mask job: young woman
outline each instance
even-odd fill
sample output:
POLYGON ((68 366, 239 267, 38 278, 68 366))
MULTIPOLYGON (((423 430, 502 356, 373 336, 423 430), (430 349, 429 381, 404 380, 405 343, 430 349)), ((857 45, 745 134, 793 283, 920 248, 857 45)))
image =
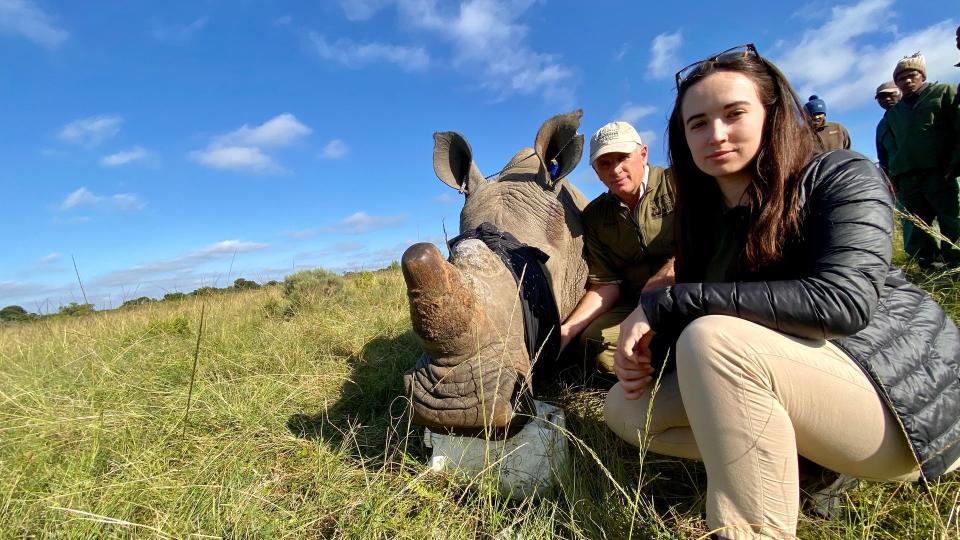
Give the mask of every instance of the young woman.
POLYGON ((676 227, 676 285, 642 295, 639 307, 624 321, 614 366, 620 382, 610 391, 605 404, 606 422, 620 437, 658 453, 703 460, 708 475, 707 522, 718 538, 794 537, 799 507, 798 455, 840 474, 870 479, 931 479, 957 467, 960 449, 960 333, 936 302, 892 268, 892 195, 882 175, 865 156, 842 150, 816 155, 812 129, 805 123, 801 102, 779 70, 747 44, 694 64, 677 73, 677 96, 669 127, 670 160, 677 188, 676 227), (665 374, 654 390, 648 343, 655 332, 675 337, 676 371, 665 374))

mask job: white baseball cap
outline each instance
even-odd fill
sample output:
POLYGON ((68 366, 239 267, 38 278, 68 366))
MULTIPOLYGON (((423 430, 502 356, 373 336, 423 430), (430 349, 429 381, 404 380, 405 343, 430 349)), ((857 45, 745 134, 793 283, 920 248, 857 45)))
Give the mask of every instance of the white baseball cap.
POLYGON ((632 153, 638 146, 642 146, 643 142, 635 128, 625 121, 615 121, 605 125, 594 133, 590 141, 590 164, 592 165, 601 155, 613 152, 632 153))

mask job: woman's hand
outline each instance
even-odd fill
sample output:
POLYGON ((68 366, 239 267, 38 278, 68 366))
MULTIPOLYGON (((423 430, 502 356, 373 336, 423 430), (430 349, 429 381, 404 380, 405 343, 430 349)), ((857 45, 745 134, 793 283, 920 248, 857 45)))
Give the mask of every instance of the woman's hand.
POLYGON ((649 346, 654 333, 650 327, 643 309, 639 306, 621 323, 619 341, 614 357, 614 370, 623 389, 627 399, 638 399, 644 390, 652 380, 651 352, 649 346))

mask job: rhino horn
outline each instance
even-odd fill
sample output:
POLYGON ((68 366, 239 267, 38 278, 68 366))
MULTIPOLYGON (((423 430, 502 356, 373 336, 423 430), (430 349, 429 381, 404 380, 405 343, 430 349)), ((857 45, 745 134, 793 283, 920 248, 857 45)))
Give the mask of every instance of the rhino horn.
POLYGON ((479 188, 486 180, 477 167, 472 158, 472 151, 470 145, 462 135, 453 131, 434 133, 434 171, 438 178, 444 183, 458 190, 463 193, 468 194, 479 188))
POLYGON ((435 357, 443 357, 459 351, 474 333, 476 321, 476 301, 471 291, 465 284, 460 272, 444 259, 438 248, 431 243, 417 243, 406 250, 402 257, 401 265, 408 292, 413 330, 420 339, 424 352, 435 357))
POLYGON ((577 133, 582 115, 582 109, 573 112, 555 116, 547 120, 540 128, 535 139, 534 149, 541 160, 541 171, 538 176, 550 189, 557 182, 572 172, 581 159, 584 143, 584 136, 577 133), (557 174, 551 178, 547 171, 546 166, 552 161, 557 161, 559 168, 557 174))

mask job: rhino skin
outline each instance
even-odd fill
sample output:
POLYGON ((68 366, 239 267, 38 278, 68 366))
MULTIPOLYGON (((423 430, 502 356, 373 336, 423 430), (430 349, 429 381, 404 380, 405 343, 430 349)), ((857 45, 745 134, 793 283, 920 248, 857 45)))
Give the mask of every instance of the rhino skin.
MULTIPOLYGON (((416 366, 404 374, 405 389, 412 405, 413 421, 426 426, 453 429, 492 429, 508 427, 518 414, 513 398, 519 385, 530 385, 532 367, 524 340, 524 326, 516 281, 502 260, 479 240, 462 240, 451 255, 452 263, 445 260, 438 248, 430 243, 417 243, 405 251, 401 264, 408 291, 412 327, 424 351, 416 366)), ((533 148, 525 148, 516 153, 496 178, 487 181, 475 165, 469 143, 456 132, 435 132, 434 169, 438 179, 466 195, 459 222, 461 234, 487 222, 548 254, 545 270, 557 304, 559 321, 564 320, 582 297, 587 275, 580 216, 587 199, 565 177, 577 166, 583 152, 584 136, 576 133, 583 113, 579 110, 548 119, 538 131, 533 148), (552 179, 547 166, 554 159, 560 168, 552 179)))

